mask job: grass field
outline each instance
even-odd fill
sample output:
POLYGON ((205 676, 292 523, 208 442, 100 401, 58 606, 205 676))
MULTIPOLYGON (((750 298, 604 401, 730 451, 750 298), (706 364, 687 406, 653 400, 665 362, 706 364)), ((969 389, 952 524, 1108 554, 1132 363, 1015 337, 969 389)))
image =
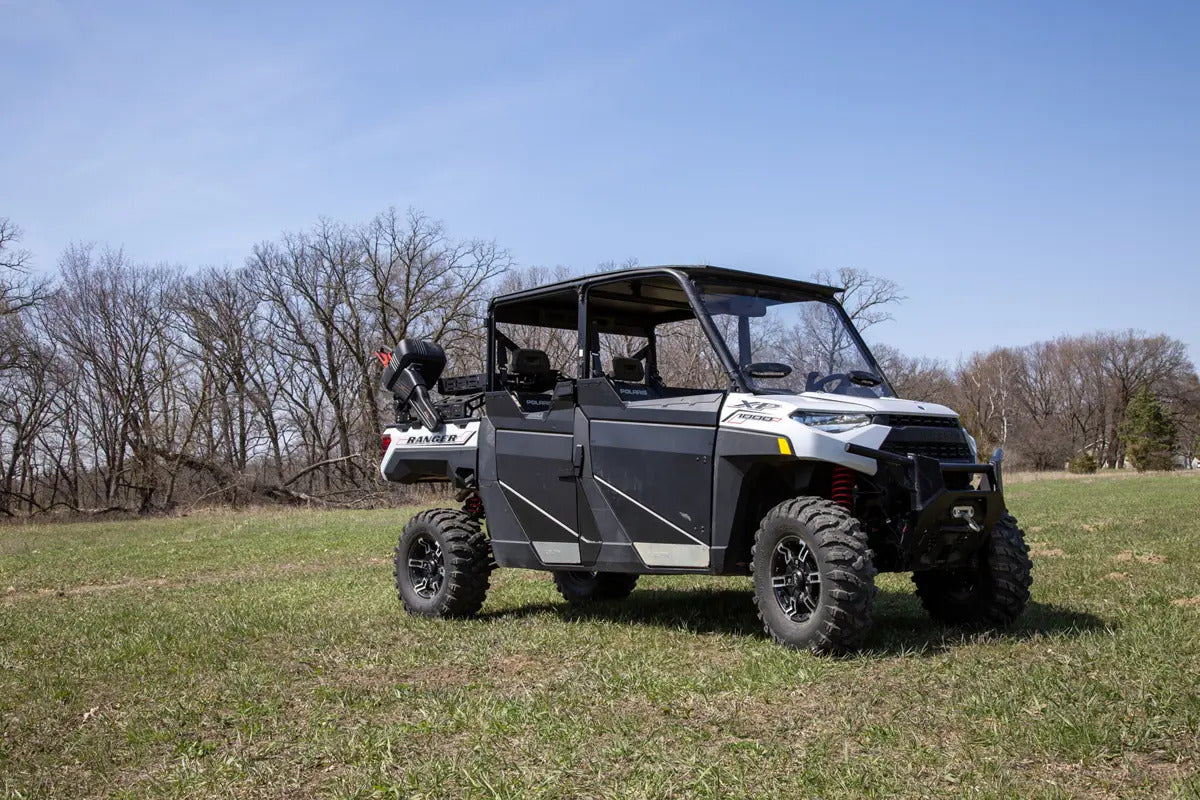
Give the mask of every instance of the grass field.
POLYGON ((1034 601, 1017 627, 1003 634, 968 636, 932 626, 914 600, 907 576, 883 576, 870 650, 842 660, 778 649, 761 634, 751 609, 748 579, 645 578, 630 600, 585 613, 565 608, 545 574, 499 570, 482 619, 455 623, 414 619, 403 614, 391 586, 390 548, 409 511, 212 513, 187 518, 0 527, 0 797, 779 797, 942 796, 997 797, 1197 797, 1200 783, 1200 480, 1190 476, 1039 482, 1012 485, 1009 500, 1034 548, 1034 601))

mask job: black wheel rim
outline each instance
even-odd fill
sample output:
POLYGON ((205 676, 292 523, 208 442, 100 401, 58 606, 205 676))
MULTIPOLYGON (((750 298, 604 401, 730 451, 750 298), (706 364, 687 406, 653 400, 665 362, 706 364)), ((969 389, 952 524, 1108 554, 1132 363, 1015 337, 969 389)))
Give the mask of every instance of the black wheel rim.
POLYGON ((772 554, 770 569, 771 583, 776 600, 782 612, 794 622, 801 623, 807 621, 816 610, 820 601, 821 579, 816 558, 811 549, 798 536, 786 536, 777 543, 772 554))
POLYGON ((409 550, 407 565, 410 583, 418 596, 427 599, 434 597, 441 588, 444 581, 445 571, 443 552, 440 545, 433 537, 426 534, 420 534, 414 540, 409 550))

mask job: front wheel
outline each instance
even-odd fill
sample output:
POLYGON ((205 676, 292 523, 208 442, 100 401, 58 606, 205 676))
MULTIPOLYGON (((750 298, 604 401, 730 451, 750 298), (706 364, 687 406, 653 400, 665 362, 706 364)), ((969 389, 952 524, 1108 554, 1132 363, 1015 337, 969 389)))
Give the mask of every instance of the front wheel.
POLYGON ((752 554, 755 605, 766 632, 779 644, 820 654, 845 652, 858 648, 869 630, 875 593, 874 578, 876 574, 866 536, 856 519, 841 506, 824 499, 803 497, 782 502, 765 515, 756 534, 752 554))
POLYGON ((484 602, 493 565, 489 541, 477 518, 459 510, 435 509, 416 514, 404 528, 395 551, 394 574, 397 590, 406 610, 415 615, 437 617, 464 617, 476 614, 484 602))
POLYGON ((942 623, 970 627, 1005 627, 1019 617, 1029 601, 1032 581, 1032 565, 1023 533, 1014 517, 1006 512, 992 530, 974 565, 958 570, 934 570, 913 573, 918 598, 932 618, 942 623))

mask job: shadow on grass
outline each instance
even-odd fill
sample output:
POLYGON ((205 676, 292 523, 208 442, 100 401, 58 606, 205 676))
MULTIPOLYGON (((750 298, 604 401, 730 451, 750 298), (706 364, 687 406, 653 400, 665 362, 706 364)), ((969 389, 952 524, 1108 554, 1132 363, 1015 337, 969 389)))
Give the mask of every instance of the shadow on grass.
MULTIPOLYGON (((584 606, 570 606, 565 603, 540 603, 481 614, 482 619, 495 621, 554 613, 566 620, 598 620, 624 624, 651 626, 707 634, 765 636, 748 592, 728 589, 686 590, 653 589, 635 591, 627 600, 584 606)), ((913 594, 881 589, 876 600, 872 629, 864 645, 863 654, 884 656, 941 653, 953 647, 980 641, 1019 641, 1042 635, 1073 635, 1109 629, 1112 625, 1089 613, 1050 604, 1031 602, 1014 625, 1005 630, 984 632, 938 625, 928 617, 913 594)))

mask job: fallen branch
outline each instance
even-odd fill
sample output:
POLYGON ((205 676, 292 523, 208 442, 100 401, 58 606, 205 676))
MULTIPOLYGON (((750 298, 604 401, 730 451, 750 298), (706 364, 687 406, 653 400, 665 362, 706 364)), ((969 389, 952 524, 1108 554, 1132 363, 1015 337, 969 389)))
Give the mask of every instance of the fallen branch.
MULTIPOLYGON (((176 453, 161 448, 154 451, 161 458, 172 460, 190 469, 207 474, 215 480, 218 485, 230 488, 237 486, 252 494, 256 494, 278 502, 346 508, 349 504, 290 489, 286 486, 305 473, 320 466, 320 463, 311 465, 286 483, 262 483, 226 466, 182 452, 176 453)), ((347 456, 337 460, 343 460, 356 456, 347 456)))
POLYGON ((350 455, 328 459, 309 465, 279 485, 285 488, 302 477, 321 467, 332 464, 347 461, 351 459, 358 458, 361 454, 357 453, 350 455))

